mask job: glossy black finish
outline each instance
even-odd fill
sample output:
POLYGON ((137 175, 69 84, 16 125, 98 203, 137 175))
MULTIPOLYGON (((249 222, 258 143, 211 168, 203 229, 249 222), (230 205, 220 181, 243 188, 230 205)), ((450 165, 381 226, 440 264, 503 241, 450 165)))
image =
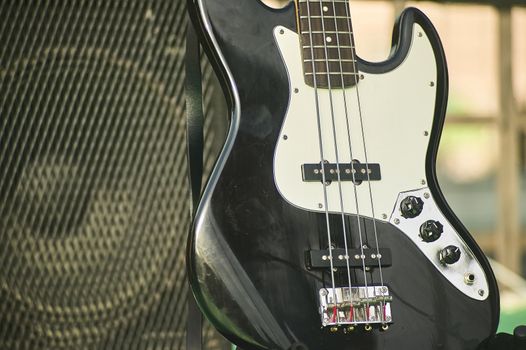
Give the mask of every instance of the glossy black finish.
MULTIPOLYGON (((201 37, 222 81, 233 112, 233 127, 226 144, 232 143, 232 149, 223 151, 202 198, 188 249, 188 269, 193 292, 203 312, 226 337, 245 350, 258 349, 289 349, 294 343, 301 343, 311 350, 441 349, 454 350, 476 349, 482 341, 496 332, 498 313, 498 293, 495 281, 486 259, 444 201, 436 180, 434 166, 447 98, 447 72, 439 39, 427 18, 417 10, 411 9, 405 11, 395 30, 393 55, 387 62, 371 64, 360 60, 360 70, 381 73, 397 67, 407 52, 413 22, 419 22, 433 42, 439 73, 437 80, 437 107, 426 167, 432 192, 438 198, 442 210, 468 243, 485 269, 490 283, 490 297, 482 302, 468 298, 449 283, 406 236, 391 224, 377 222, 379 246, 391 248, 393 265, 383 269, 384 280, 392 292, 394 323, 386 332, 375 330, 369 332, 359 329, 350 334, 332 334, 321 328, 317 296, 319 288, 330 285, 329 273, 305 269, 305 251, 327 249, 324 215, 307 212, 291 206, 277 193, 273 178, 273 156, 278 134, 287 106, 289 90, 286 72, 274 41, 272 31, 277 24, 295 29, 295 17, 292 5, 280 10, 270 9, 256 0, 194 0, 189 3, 193 21, 200 27, 201 37), (219 48, 213 46, 199 10, 206 10, 219 48), (222 52, 234 78, 233 82, 228 80, 224 67, 217 53, 218 48, 222 52), (239 92, 239 103, 235 102, 232 83, 239 92)), ((357 268, 352 275, 353 285, 363 284, 365 275, 369 284, 380 284, 378 268, 365 274, 357 268)), ((342 247, 341 221, 337 215, 331 217, 331 230, 336 238, 336 246, 342 247)), ((367 244, 374 246, 373 221, 362 219, 367 244)), ((348 232, 357 232, 357 217, 347 217, 348 232)), ((336 273, 338 285, 346 286, 346 275, 340 271, 336 273)), ((349 240, 352 247, 358 247, 358 238, 350 235, 349 240)))

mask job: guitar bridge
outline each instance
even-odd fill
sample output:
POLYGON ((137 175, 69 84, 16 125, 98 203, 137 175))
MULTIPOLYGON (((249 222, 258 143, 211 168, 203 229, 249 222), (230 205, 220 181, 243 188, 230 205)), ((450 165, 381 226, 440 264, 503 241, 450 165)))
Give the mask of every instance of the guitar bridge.
POLYGON ((381 325, 385 328, 386 325, 392 323, 391 305, 392 299, 387 286, 358 286, 360 287, 323 288, 319 290, 321 322, 324 327, 363 325, 370 329, 374 325, 381 325))

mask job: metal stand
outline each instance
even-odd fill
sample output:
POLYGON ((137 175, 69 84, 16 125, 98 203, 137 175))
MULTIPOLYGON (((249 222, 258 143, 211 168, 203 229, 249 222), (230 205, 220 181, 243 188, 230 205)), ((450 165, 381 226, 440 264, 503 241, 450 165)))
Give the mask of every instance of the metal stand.
POLYGON ((492 338, 487 341, 479 350, 526 350, 526 326, 519 326, 515 328, 513 335, 504 333, 497 334, 492 338))
MULTIPOLYGON (((186 132, 187 140, 188 175, 191 188, 192 208, 192 215, 195 215, 201 191, 203 167, 203 127, 204 123, 202 93, 202 80, 200 61, 200 46, 193 25, 188 19, 185 62, 186 68, 185 88, 186 100, 187 128, 186 132)), ((202 350, 203 346, 202 333, 202 329, 203 317, 191 292, 189 292, 188 299, 188 307, 186 335, 186 350, 202 350)))

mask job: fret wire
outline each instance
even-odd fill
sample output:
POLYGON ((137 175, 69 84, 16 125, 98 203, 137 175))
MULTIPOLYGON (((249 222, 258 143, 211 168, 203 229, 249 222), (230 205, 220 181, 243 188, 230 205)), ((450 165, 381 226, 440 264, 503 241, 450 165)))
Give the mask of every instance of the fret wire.
MULTIPOLYGON (((335 75, 339 76, 342 74, 346 76, 359 76, 360 73, 352 72, 327 72, 323 71, 325 72, 316 72, 317 77, 319 75, 323 76, 332 75, 330 76, 335 75)), ((305 72, 304 74, 307 75, 312 76, 315 75, 311 72, 305 72)))
POLYGON ((326 47, 329 49, 345 48, 346 49, 355 49, 355 47, 354 46, 346 45, 339 45, 341 46, 333 45, 303 45, 302 48, 305 49, 310 49, 311 47, 317 49, 322 49, 326 47))
POLYGON ((318 87, 325 88, 331 86, 335 88, 352 86, 357 83, 356 62, 354 55, 355 46, 352 39, 353 35, 350 16, 347 9, 348 0, 298 0, 297 4, 299 33, 302 42, 303 58, 303 70, 306 83, 313 87, 317 79, 318 87), (316 64, 315 74, 311 64, 316 64))
POLYGON ((325 32, 325 34, 343 34, 348 35, 352 33, 350 31, 320 31, 314 30, 312 31, 301 31, 301 34, 311 34, 309 33, 316 34, 322 34, 325 32))
MULTIPOLYGON (((336 3, 343 3, 345 4, 349 2, 346 0, 309 0, 308 2, 311 3, 315 3, 319 4, 320 2, 323 3, 327 3, 329 4, 333 2, 336 3)), ((300 0, 297 2, 302 3, 307 3, 307 1, 308 0, 300 0)))
MULTIPOLYGON (((356 60, 352 59, 328 59, 322 58, 320 59, 315 59, 314 58, 314 62, 323 62, 327 61, 332 62, 356 62, 356 60)), ((313 60, 313 59, 307 59, 309 58, 302 60, 305 62, 312 62, 313 60)))
MULTIPOLYGON (((323 18, 334 19, 350 19, 350 17, 344 16, 339 15, 337 16, 324 15, 323 18)), ((310 18, 313 19, 320 19, 323 17, 321 16, 312 16, 311 14, 310 18)), ((310 17, 306 16, 300 16, 300 19, 307 19, 310 17)))
MULTIPOLYGON (((309 8, 310 12, 311 19, 318 18, 322 15, 326 17, 337 15, 343 16, 346 5, 345 3, 340 3, 334 4, 331 2, 325 2, 321 5, 326 8, 325 10, 321 8, 319 1, 318 3, 310 3, 310 7, 307 3, 299 3, 299 7, 301 12, 306 12, 306 9, 309 8), (333 10, 333 6, 330 5, 333 4, 335 8, 333 10)), ((305 16, 305 13, 302 14, 305 16)))
MULTIPOLYGON (((353 33, 349 32, 328 33, 326 33, 326 37, 322 35, 324 34, 316 31, 311 32, 313 33, 306 32, 302 32, 301 35, 307 36, 311 34, 313 34, 313 39, 316 44, 317 41, 319 45, 321 42, 325 42, 325 41, 327 37, 331 37, 334 39, 336 35, 341 38, 339 39, 341 40, 345 40, 348 44, 349 42, 349 35, 353 33)), ((309 37, 304 38, 309 40, 309 37)))

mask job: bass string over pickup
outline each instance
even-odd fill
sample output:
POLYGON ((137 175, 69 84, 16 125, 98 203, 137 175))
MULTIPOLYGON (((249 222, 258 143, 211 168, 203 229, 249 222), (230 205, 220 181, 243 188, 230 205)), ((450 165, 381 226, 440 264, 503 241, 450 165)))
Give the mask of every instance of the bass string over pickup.
MULTIPOLYGON (((336 268, 340 267, 344 268, 348 266, 350 268, 362 268, 364 265, 366 268, 385 267, 392 266, 392 256, 390 248, 380 248, 378 251, 369 249, 363 250, 356 248, 352 248, 350 249, 332 249, 332 266, 336 268)), ((308 269, 328 269, 331 265, 331 255, 329 250, 310 250, 305 252, 305 264, 308 269)))
POLYGON ((353 161, 352 163, 341 163, 337 164, 326 162, 321 168, 320 163, 302 164, 302 177, 304 182, 319 182, 323 181, 323 173, 325 173, 325 181, 353 181, 357 183, 360 183, 364 181, 380 181, 381 179, 380 165, 373 163, 361 163, 357 161, 353 161))

